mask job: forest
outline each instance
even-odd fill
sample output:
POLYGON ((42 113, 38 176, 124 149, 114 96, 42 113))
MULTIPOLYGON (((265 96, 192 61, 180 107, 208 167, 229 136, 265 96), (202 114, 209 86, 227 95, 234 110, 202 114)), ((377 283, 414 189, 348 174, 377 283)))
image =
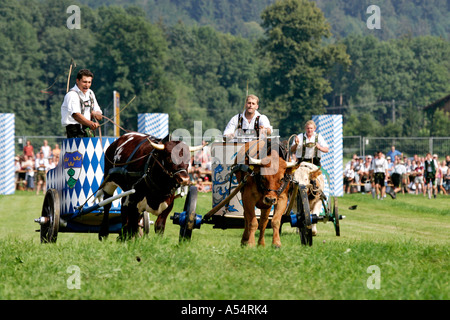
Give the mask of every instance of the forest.
POLYGON ((366 26, 368 1, 248 0, 169 0, 101 0, 1 0, 0 5, 0 62, 3 75, 0 81, 0 113, 15 113, 16 135, 64 135, 60 120, 60 107, 67 89, 69 66, 73 66, 69 83, 74 86, 76 72, 82 68, 89 68, 95 75, 92 88, 106 116, 112 116, 113 90, 120 92, 122 105, 127 107, 121 114, 121 126, 131 130, 137 130, 137 113, 165 112, 170 116, 170 132, 180 127, 193 131, 194 121, 202 121, 203 129, 214 128, 222 130, 233 115, 242 111, 247 90, 260 97, 260 112, 268 115, 274 128, 278 128, 282 137, 301 132, 305 121, 315 114, 340 113, 344 114, 344 135, 387 136, 448 136, 450 116, 437 109, 436 114, 425 113, 423 107, 450 94, 450 80, 449 5, 447 1, 369 1, 381 8, 381 29, 370 30, 366 26), (69 28, 73 12, 66 9, 73 5, 80 7, 80 28, 69 28))

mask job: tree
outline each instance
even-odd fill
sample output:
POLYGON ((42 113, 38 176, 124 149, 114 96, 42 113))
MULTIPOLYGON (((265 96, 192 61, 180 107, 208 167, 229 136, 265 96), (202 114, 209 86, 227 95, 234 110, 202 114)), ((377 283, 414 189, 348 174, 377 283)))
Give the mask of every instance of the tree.
POLYGON ((287 0, 277 2, 265 10, 262 15, 262 25, 265 30, 265 37, 260 43, 260 50, 266 61, 266 70, 261 77, 261 84, 264 98, 267 102, 272 124, 280 129, 281 136, 303 131, 304 123, 315 114, 322 114, 325 110, 326 101, 323 96, 332 90, 330 84, 326 78, 327 74, 338 63, 345 65, 350 62, 344 46, 332 44, 324 45, 322 39, 330 37, 330 27, 320 10, 316 7, 315 3, 305 0, 287 0))
POLYGON ((96 64, 91 68, 96 76, 95 82, 101 84, 96 93, 100 101, 112 101, 112 94, 115 89, 121 94, 121 101, 129 102, 136 94, 136 100, 120 115, 123 126, 128 129, 137 129, 137 113, 161 112, 168 113, 176 112, 173 107, 175 101, 172 87, 164 72, 167 56, 167 44, 160 29, 146 20, 142 11, 134 7, 126 10, 118 7, 100 7, 98 14, 101 20, 95 29, 97 41, 94 51, 94 60, 96 64))

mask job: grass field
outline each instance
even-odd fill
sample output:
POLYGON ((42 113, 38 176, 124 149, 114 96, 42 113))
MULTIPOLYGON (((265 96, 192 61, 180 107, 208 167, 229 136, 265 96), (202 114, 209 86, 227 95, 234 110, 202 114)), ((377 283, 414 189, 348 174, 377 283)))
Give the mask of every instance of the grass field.
MULTIPOLYGON (((164 237, 158 237, 152 231, 149 237, 124 243, 115 241, 116 235, 111 235, 106 242, 98 242, 96 234, 59 233, 57 244, 39 244, 38 225, 32 220, 40 216, 43 198, 27 192, 19 192, 10 196, 0 196, 0 299, 103 299, 224 300, 371 299, 432 299, 449 300, 450 197, 438 196, 437 200, 411 195, 398 195, 397 200, 376 201, 370 195, 354 194, 339 198, 339 213, 348 217, 341 221, 341 236, 336 238, 332 223, 318 225, 319 234, 311 247, 301 247, 299 235, 287 224, 283 225, 282 248, 277 250, 268 245, 264 248, 241 248, 240 243, 241 229, 218 230, 203 224, 200 230, 194 230, 191 242, 178 244, 179 227, 168 221, 164 237), (353 205, 358 205, 356 210, 347 209, 353 205)), ((197 214, 205 214, 211 207, 211 194, 199 194, 197 214)), ((176 210, 181 211, 184 199, 176 202, 176 210)), ((266 243, 271 243, 271 230, 266 233, 266 243)))

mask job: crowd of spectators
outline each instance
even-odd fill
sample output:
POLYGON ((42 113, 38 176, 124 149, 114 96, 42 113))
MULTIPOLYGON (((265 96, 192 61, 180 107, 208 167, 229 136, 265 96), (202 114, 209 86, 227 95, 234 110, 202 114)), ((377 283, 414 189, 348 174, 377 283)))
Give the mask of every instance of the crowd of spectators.
POLYGON ((43 140, 43 144, 36 152, 29 139, 23 149, 23 153, 15 156, 15 169, 16 189, 19 190, 36 191, 37 195, 41 190, 44 194, 46 190, 46 173, 55 167, 59 161, 61 151, 58 144, 55 144, 54 148, 52 149, 47 140, 43 140))
POLYGON ((393 147, 385 155, 381 152, 376 152, 372 158, 371 154, 364 157, 358 157, 355 153, 351 160, 345 165, 343 177, 344 181, 344 193, 361 192, 368 192, 370 191, 375 198, 374 170, 373 165, 375 158, 386 158, 387 164, 387 171, 385 187, 390 187, 388 194, 394 197, 396 193, 422 194, 430 198, 435 197, 439 194, 447 195, 450 191, 450 155, 446 155, 444 159, 439 159, 438 155, 429 153, 425 156, 420 156, 416 154, 412 157, 407 157, 393 147))
POLYGON ((191 180, 191 184, 196 185, 199 192, 212 192, 211 169, 212 164, 211 159, 211 152, 210 147, 203 142, 204 147, 193 155, 189 164, 188 172, 191 180))

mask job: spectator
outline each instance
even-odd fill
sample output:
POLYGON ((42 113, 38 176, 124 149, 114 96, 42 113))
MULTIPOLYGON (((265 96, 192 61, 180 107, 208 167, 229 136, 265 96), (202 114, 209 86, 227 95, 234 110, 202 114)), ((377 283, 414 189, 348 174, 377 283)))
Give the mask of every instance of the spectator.
MULTIPOLYGON (((388 164, 381 151, 378 152, 378 157, 374 162, 375 183, 377 198, 382 201, 385 196, 386 190, 386 183, 388 175, 388 164)), ((395 194, 389 193, 392 198, 395 199, 395 194)))
POLYGON ((443 183, 444 188, 448 194, 450 191, 450 168, 445 160, 443 160, 442 162, 441 171, 442 169, 443 183))
POLYGON ((52 160, 54 160, 54 157, 50 157, 49 159, 48 157, 48 170, 54 169, 56 167, 56 163, 52 160))
POLYGON ((26 160, 29 157, 33 157, 33 159, 35 155, 34 153, 34 149, 29 140, 26 141, 26 145, 23 149, 23 154, 26 160))
POLYGON ((351 190, 351 183, 353 183, 355 178, 355 173, 353 163, 350 163, 350 167, 345 170, 344 173, 344 183, 345 189, 347 194, 349 194, 351 190))
POLYGON ((205 192, 204 185, 203 187, 203 182, 202 178, 198 178, 197 181, 196 185, 198 192, 205 192))
POLYGON ((367 192, 365 184, 366 184, 366 182, 370 181, 370 171, 372 159, 372 156, 368 155, 364 163, 361 167, 361 169, 359 172, 361 183, 364 184, 362 191, 363 193, 367 192))
POLYGON ((444 159, 440 164, 438 161, 438 165, 436 173, 436 194, 442 191, 445 196, 447 193, 445 188, 444 187, 444 177, 447 172, 448 168, 448 167, 445 166, 446 163, 444 159))
POLYGON ((420 187, 421 189, 425 196, 424 183, 423 174, 424 168, 421 162, 419 161, 417 164, 414 160, 413 162, 414 172, 414 176, 415 194, 417 195, 419 191, 420 187))
POLYGON ((389 180, 391 178, 394 171, 394 161, 395 161, 393 157, 392 160, 390 156, 389 155, 386 159, 388 164, 388 175, 387 180, 389 180))
POLYGON ((52 150, 50 146, 48 145, 48 141, 46 140, 43 141, 43 146, 41 146, 41 150, 40 151, 44 154, 44 158, 47 159, 52 155, 52 150))
POLYGON ((446 155, 445 162, 446 160, 446 166, 449 167, 450 167, 450 155, 446 155))
MULTIPOLYGON (((431 153, 427 153, 426 158, 424 162, 424 179, 426 188, 428 192, 428 198, 431 199, 431 194, 434 193, 434 198, 436 198, 436 192, 435 194, 436 189, 435 185, 437 164, 435 160, 432 156, 431 153)), ((426 190, 424 188, 424 196, 426 190)), ((437 159, 437 154, 436 157, 437 159)))
POLYGON ((404 192, 404 186, 403 182, 404 180, 402 179, 406 172, 406 168, 403 161, 400 161, 398 157, 395 161, 393 172, 391 177, 394 188, 394 192, 395 194, 403 189, 403 194, 404 192), (402 183, 402 188, 400 188, 400 183, 402 183))
POLYGON ((399 156, 399 157, 401 156, 401 152, 397 150, 396 150, 395 146, 391 146, 391 150, 390 151, 386 153, 387 158, 391 157, 392 162, 394 162, 395 158, 395 156, 399 156))
POLYGON ((42 190, 45 195, 46 187, 46 172, 47 174, 49 164, 47 159, 45 157, 43 152, 40 152, 36 161, 35 165, 37 173, 36 176, 36 195, 38 195, 40 190, 41 188, 42 190))
POLYGON ((22 190, 21 183, 20 175, 21 167, 19 155, 14 158, 15 162, 15 186, 16 190, 22 190))
POLYGON ((58 144, 55 144, 55 148, 52 151, 53 156, 55 159, 54 158, 54 163, 56 164, 59 162, 56 162, 56 156, 58 159, 59 160, 61 150, 60 149, 58 144))
POLYGON ((360 183, 361 178, 359 173, 360 173, 362 166, 361 159, 357 157, 354 164, 354 169, 355 175, 354 182, 356 183, 357 191, 360 192, 361 190, 360 183))
POLYGON ((205 141, 203 141, 203 143, 204 147, 194 155, 194 165, 196 166, 200 166, 203 170, 207 170, 210 171, 211 169, 211 156, 209 152, 208 153, 209 149, 205 147, 205 141))
POLYGON ((27 160, 22 163, 22 169, 25 170, 26 170, 25 178, 25 182, 27 191, 34 190, 34 161, 32 156, 26 157, 27 160))

